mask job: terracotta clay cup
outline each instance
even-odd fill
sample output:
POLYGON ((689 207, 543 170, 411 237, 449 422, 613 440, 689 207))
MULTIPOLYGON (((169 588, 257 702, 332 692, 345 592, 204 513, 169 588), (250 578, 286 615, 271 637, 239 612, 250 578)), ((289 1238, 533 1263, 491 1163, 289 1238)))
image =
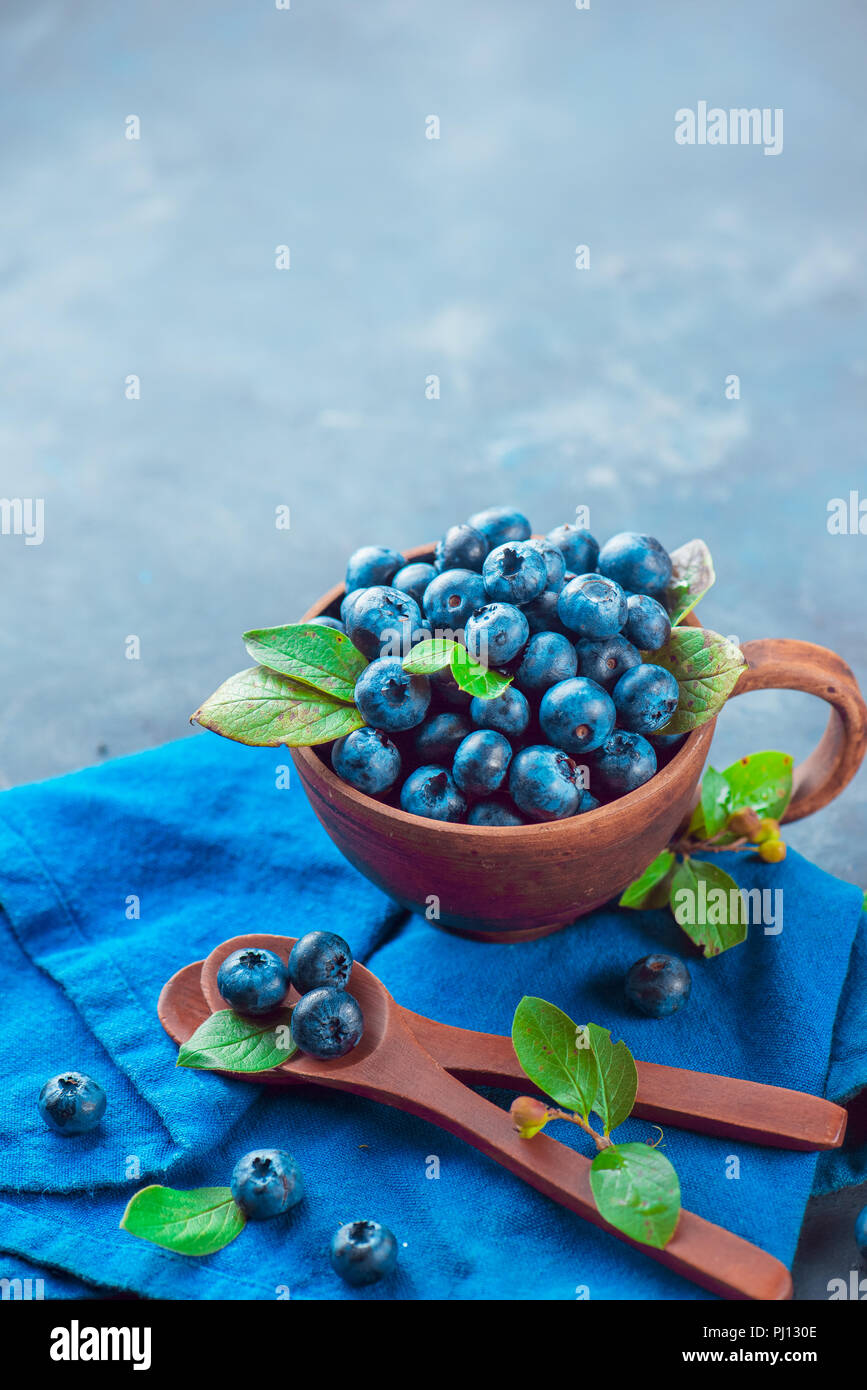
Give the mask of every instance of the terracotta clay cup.
MULTIPOLYGON (((621 893, 666 846, 696 802, 698 786, 715 728, 715 719, 689 734, 673 758, 646 784, 609 805, 562 821, 507 828, 474 827, 417 817, 358 792, 332 772, 328 748, 292 748, 292 757, 317 817, 338 848, 357 869, 397 902, 446 928, 481 940, 515 942, 557 931, 621 893)), ((830 719, 819 745, 794 774, 794 792, 784 820, 791 821, 813 813, 833 799, 853 777, 863 759, 867 742, 867 709, 851 669, 834 652, 810 643, 785 639, 763 639, 743 644, 748 664, 732 695, 763 689, 794 689, 816 695, 830 704, 830 719)), ((304 616, 304 621, 337 608, 345 590, 339 585, 324 595, 304 616)), ((407 561, 431 558, 432 546, 407 551, 407 561)))

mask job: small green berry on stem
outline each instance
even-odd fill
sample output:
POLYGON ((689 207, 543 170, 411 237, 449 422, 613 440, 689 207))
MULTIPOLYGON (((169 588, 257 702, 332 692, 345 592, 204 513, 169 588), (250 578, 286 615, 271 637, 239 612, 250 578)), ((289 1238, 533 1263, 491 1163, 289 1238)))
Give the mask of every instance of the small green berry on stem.
POLYGON ((522 1096, 515 1099, 510 1108, 510 1113, 515 1129, 522 1138, 530 1138, 543 1129, 550 1117, 549 1110, 545 1103, 535 1098, 527 1096, 522 1096))
POLYGON ((780 837, 780 826, 777 820, 769 817, 763 820, 758 831, 754 836, 756 843, 761 844, 770 841, 777 841, 780 837))
POLYGON ((758 845, 758 852, 762 860, 767 863, 778 863, 785 859, 786 855, 786 845, 781 839, 767 839, 758 845))

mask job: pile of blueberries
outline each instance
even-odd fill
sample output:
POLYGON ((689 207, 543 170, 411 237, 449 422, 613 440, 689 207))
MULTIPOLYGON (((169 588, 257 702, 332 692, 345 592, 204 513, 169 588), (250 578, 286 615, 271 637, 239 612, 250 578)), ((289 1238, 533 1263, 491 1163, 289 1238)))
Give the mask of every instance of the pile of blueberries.
POLYGON ((358 790, 394 801, 406 812, 439 820, 500 827, 555 820, 587 812, 642 785, 657 772, 659 753, 668 754, 681 738, 661 733, 678 705, 678 681, 669 671, 641 658, 665 645, 672 627, 663 600, 673 570, 670 556, 655 538, 631 532, 617 534, 600 547, 588 530, 566 524, 535 540, 527 517, 512 509, 497 506, 450 528, 437 545, 434 563, 408 563, 398 551, 368 545, 350 557, 340 615, 314 620, 342 631, 370 661, 355 685, 355 702, 367 726, 337 741, 330 752, 334 772, 358 790), (457 639, 482 666, 509 674, 513 682, 495 699, 473 698, 457 685, 449 667, 428 676, 408 674, 400 657, 431 636, 457 639))
POLYGON ((332 932, 312 931, 296 940, 286 965, 275 952, 262 948, 245 947, 232 952, 220 965, 216 982, 220 995, 236 1013, 254 1017, 270 1014, 282 1004, 291 984, 302 997, 292 1010, 290 1035, 299 1050, 312 1057, 328 1060, 343 1056, 357 1046, 363 1034, 363 1017, 360 1005, 346 989, 353 963, 352 951, 343 938, 332 932))

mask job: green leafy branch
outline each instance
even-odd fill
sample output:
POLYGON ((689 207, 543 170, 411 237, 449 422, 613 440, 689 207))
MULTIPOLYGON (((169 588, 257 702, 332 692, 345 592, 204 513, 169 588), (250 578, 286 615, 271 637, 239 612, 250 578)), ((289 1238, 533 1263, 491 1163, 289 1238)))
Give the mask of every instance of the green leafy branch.
POLYGON ((677 922, 706 957, 717 955, 747 939, 748 923, 745 898, 736 881, 717 865, 694 857, 723 851, 754 851, 766 863, 779 863, 785 858, 786 847, 780 836, 780 822, 792 797, 793 761, 791 755, 772 750, 744 756, 721 773, 709 766, 701 783, 700 799, 683 835, 651 862, 636 881, 629 885, 618 902, 624 907, 641 910, 670 906, 677 922))
POLYGON ((635 1241, 663 1249, 674 1235, 680 1211, 680 1184, 673 1164, 652 1145, 641 1143, 614 1143, 610 1133, 629 1117, 636 1099, 638 1079, 633 1055, 623 1041, 613 1042, 609 1031, 595 1024, 578 1025, 557 1007, 539 998, 524 997, 516 1009, 512 1027, 512 1041, 519 1064, 529 1079, 557 1104, 552 1108, 536 1097, 522 1096, 513 1102, 510 1112, 515 1128, 523 1138, 530 1139, 554 1119, 574 1123, 593 1138, 597 1151, 590 1168, 591 1189, 599 1214, 614 1227, 635 1241), (602 1121, 601 1132, 589 1122, 593 1113, 602 1121))

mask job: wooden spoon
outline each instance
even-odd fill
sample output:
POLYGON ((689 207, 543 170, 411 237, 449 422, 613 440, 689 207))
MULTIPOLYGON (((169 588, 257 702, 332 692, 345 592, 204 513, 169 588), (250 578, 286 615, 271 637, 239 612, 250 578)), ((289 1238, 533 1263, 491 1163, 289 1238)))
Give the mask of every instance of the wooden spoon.
MULTIPOLYGON (((590 1160, 541 1133, 529 1142, 516 1135, 508 1113, 484 1099, 444 1069, 418 1041, 392 997, 374 974, 355 962, 349 987, 363 1009, 366 1030, 358 1047, 342 1058, 324 1062, 298 1053, 278 1069, 291 1079, 363 1095, 430 1121, 467 1142, 547 1196, 709 1291, 727 1298, 773 1300, 791 1298, 792 1286, 790 1273, 779 1260, 732 1233, 683 1209, 675 1234, 663 1251, 633 1241, 611 1227, 597 1211, 589 1183, 590 1160)), ((226 1007, 215 985, 220 963, 235 950, 245 947, 275 950, 284 957, 290 938, 251 933, 222 943, 203 963, 200 989, 210 1010, 226 1007)), ((194 979, 192 966, 175 979, 174 998, 189 997, 194 979)), ((160 1015, 170 1032, 169 1019, 177 1026, 183 1010, 169 1003, 164 989, 160 1015)))

